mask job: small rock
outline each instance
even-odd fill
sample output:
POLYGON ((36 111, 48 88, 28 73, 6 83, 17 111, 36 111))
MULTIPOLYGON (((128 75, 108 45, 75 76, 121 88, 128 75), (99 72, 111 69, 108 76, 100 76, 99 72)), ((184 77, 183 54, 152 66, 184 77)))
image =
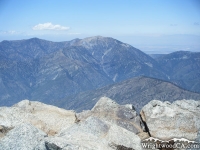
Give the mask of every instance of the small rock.
POLYGON ((0 138, 4 137, 12 128, 8 128, 4 126, 1 126, 0 124, 0 138))

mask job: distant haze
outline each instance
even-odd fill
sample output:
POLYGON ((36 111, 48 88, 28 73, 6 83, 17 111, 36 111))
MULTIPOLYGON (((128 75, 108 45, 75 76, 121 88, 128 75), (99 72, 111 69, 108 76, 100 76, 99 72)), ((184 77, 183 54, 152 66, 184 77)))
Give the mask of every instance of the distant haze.
POLYGON ((76 38, 82 39, 88 37, 100 35, 106 37, 112 37, 121 41, 129 44, 147 53, 168 53, 180 50, 195 51, 200 51, 200 0, 127 0, 121 1, 111 0, 107 1, 103 0, 58 0, 60 1, 53 0, 49 1, 45 0, 42 1, 38 0, 31 1, 23 0, 0 0, 0 41, 7 40, 16 40, 27 39, 35 37, 52 41, 69 41, 76 38))
POLYGON ((132 36, 122 37, 118 37, 118 39, 124 41, 122 42, 126 42, 134 47, 138 48, 139 49, 148 54, 168 54, 172 52, 179 51, 181 50, 184 51, 200 52, 200 36, 196 35, 184 35, 179 34, 175 35, 150 35, 132 36))

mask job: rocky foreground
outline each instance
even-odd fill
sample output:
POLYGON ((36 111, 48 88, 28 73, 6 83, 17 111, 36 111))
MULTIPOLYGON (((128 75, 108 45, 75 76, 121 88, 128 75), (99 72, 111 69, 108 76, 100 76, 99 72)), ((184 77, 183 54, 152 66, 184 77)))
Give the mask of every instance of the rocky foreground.
POLYGON ((70 110, 66 110, 34 101, 24 100, 11 107, 0 107, 0 150, 143 150, 141 142, 150 137, 154 137, 163 140, 169 140, 173 138, 185 138, 192 141, 200 141, 200 101, 188 100, 180 100, 172 103, 153 100, 143 107, 139 116, 136 112, 133 106, 129 104, 125 105, 119 105, 114 101, 106 97, 102 97, 91 110, 84 111, 80 113, 76 113, 70 110))

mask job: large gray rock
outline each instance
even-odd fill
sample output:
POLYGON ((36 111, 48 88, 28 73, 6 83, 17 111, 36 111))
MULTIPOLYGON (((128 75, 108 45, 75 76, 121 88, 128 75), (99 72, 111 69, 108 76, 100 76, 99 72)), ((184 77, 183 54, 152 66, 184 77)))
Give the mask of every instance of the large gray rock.
POLYGON ((92 109, 91 111, 84 111, 81 113, 77 114, 78 119, 80 120, 84 120, 90 116, 93 116, 98 118, 102 120, 121 127, 134 133, 139 135, 141 138, 145 138, 149 136, 148 135, 145 131, 145 127, 139 115, 137 114, 132 105, 120 105, 118 104, 114 101, 109 98, 105 97, 102 97, 96 104, 92 109))
POLYGON ((44 104, 39 102, 26 100, 24 100, 11 107, 1 107, 0 110, 0 125, 11 128, 21 124, 22 123, 29 123, 42 130, 48 134, 53 135, 59 132, 62 128, 66 128, 71 126, 76 120, 76 117, 75 112, 67 110, 62 109, 54 106, 44 104))
POLYGON ((33 125, 29 124, 21 123, 23 124, 21 124, 17 126, 9 132, 8 131, 7 135, 0 140, 0 149, 3 150, 45 150, 44 143, 44 138, 48 135, 42 131, 34 127, 33 125), (40 145, 42 146, 39 146, 40 145))
POLYGON ((77 124, 75 124, 69 128, 62 130, 56 137, 52 137, 48 138, 48 143, 54 144, 63 149, 69 150, 70 149, 77 150, 81 149, 86 150, 104 150, 102 149, 110 150, 117 149, 117 146, 121 145, 122 146, 133 149, 140 150, 142 149, 140 144, 141 140, 136 134, 121 127, 114 124, 111 124, 108 122, 103 121, 98 118, 90 116, 86 120, 82 121, 77 124))
POLYGON ((109 126, 100 120, 96 118, 89 118, 84 121, 84 122, 77 124, 73 125, 72 127, 65 129, 62 130, 61 133, 58 134, 58 136, 50 138, 48 142, 51 143, 53 143, 58 146, 64 149, 73 149, 78 150, 79 148, 84 149, 92 150, 93 149, 109 149, 109 147, 107 144, 107 140, 106 142, 104 138, 100 138, 107 134, 108 130, 109 130, 109 126))
POLYGON ((197 138, 197 134, 200 129, 200 101, 188 100, 180 100, 176 101, 173 103, 166 102, 162 102, 157 100, 153 100, 143 107, 141 111, 141 115, 143 119, 146 123, 148 127, 150 133, 152 137, 155 137, 164 140, 168 140, 174 138, 185 138, 190 140, 194 140, 197 138))

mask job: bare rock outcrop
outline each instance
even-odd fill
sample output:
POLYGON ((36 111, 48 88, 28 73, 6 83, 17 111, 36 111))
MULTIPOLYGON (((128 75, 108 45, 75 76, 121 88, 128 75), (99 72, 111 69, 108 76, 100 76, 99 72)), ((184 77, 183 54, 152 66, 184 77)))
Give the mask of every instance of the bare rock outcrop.
POLYGON ((91 111, 87 111, 77 115, 72 111, 65 110, 52 106, 43 104, 39 102, 34 102, 26 100, 22 101, 11 107, 4 107, 0 108, 0 125, 3 127, 9 127, 11 130, 4 134, 0 141, 0 145, 4 150, 13 149, 16 147, 23 150, 29 149, 40 150, 56 149, 61 150, 100 150, 104 149, 108 150, 125 149, 133 149, 142 150, 141 144, 141 137, 148 136, 143 125, 142 121, 133 108, 132 105, 125 105, 121 106, 110 99, 103 96, 91 111))
POLYGON ((164 141, 179 138, 185 138, 192 141, 200 142, 200 101, 188 100, 180 100, 172 103, 155 100, 152 101, 143 107, 140 116, 137 114, 132 105, 120 105, 106 97, 102 97, 93 108, 92 110, 83 111, 83 112, 75 115, 75 112, 62 109, 52 106, 43 104, 39 102, 34 102, 25 100, 18 103, 12 107, 0 107, 0 150, 70 150, 137 150, 141 150, 143 149, 141 144, 144 139, 148 139, 151 135, 150 139, 154 137, 164 141))
POLYGON ((66 110, 53 106, 44 104, 39 102, 26 100, 24 100, 11 107, 1 107, 0 110, 0 125, 2 125, 9 128, 12 128, 22 123, 29 123, 42 130, 48 134, 49 135, 53 135, 59 132, 61 129, 66 128, 70 126, 75 122, 76 118, 75 112, 73 111, 66 110))
POLYGON ((110 123, 121 127, 134 133, 138 135, 142 138, 144 138, 148 137, 148 135, 145 129, 145 127, 140 117, 136 112, 134 108, 131 104, 124 105, 120 105, 118 104, 114 101, 109 98, 105 97, 102 97, 96 104, 92 109, 91 111, 84 111, 78 114, 77 115, 78 119, 80 120, 84 120, 90 116, 93 116, 110 123))
POLYGON ((155 137, 164 140, 168 140, 174 138, 185 138, 190 140, 194 140, 197 138, 197 134, 200 129, 200 101, 188 100, 179 100, 172 103, 168 102, 169 101, 163 102, 157 100, 153 100, 143 107, 141 111, 141 115, 143 119, 146 123, 148 127, 150 133, 152 137, 155 137))
POLYGON ((101 150, 105 149, 108 150, 112 150, 117 149, 116 145, 120 145, 133 149, 141 150, 142 148, 140 144, 141 140, 136 134, 121 127, 114 124, 112 124, 103 121, 98 118, 91 116, 85 120, 74 125, 69 128, 65 129, 55 137, 52 137, 48 139, 48 143, 53 143, 59 147, 63 149, 71 149, 69 148, 76 150, 82 149, 89 150, 101 150))

